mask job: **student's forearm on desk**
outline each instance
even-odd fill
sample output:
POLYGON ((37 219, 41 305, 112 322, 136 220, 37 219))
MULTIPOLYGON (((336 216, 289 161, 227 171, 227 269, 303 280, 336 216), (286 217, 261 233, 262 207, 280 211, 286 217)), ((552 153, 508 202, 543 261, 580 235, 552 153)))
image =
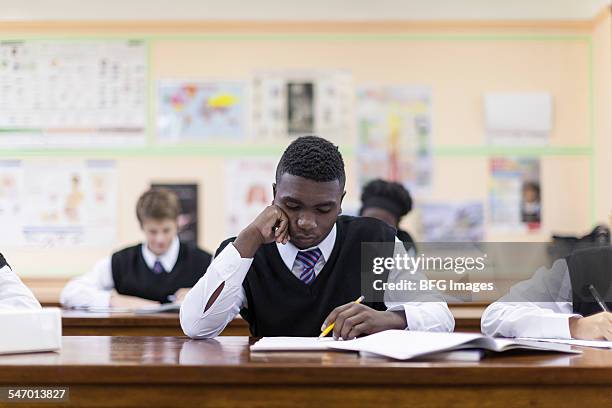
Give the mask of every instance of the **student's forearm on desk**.
POLYGON ((557 311, 558 305, 551 302, 550 308, 545 308, 542 304, 536 305, 525 302, 510 303, 504 302, 498 302, 489 306, 483 314, 481 321, 481 329, 484 334, 493 336, 514 337, 557 338, 569 339, 572 338, 569 328, 569 318, 580 316, 572 313, 561 313, 557 311))
POLYGON ((242 258, 231 242, 213 261, 204 275, 190 291, 186 296, 181 306, 180 320, 183 331, 190 337, 199 339, 216 337, 235 316, 239 313, 245 302, 244 290, 242 284, 253 260, 242 258))

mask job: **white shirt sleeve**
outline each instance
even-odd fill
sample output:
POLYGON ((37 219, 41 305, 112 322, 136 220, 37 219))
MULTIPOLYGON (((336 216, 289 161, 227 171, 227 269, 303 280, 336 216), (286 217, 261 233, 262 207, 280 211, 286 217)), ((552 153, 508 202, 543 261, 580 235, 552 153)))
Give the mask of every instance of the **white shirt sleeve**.
POLYGON ((506 295, 487 307, 481 319, 481 329, 484 334, 493 336, 516 337, 551 338, 570 339, 569 322, 569 317, 580 317, 580 315, 572 313, 572 297, 568 266, 565 260, 557 260, 550 270, 546 268, 539 268, 531 279, 515 284, 506 295))
POLYGON ((41 307, 39 303, 31 291, 25 286, 17 275, 13 272, 9 266, 5 266, 0 269, 0 309, 4 310, 19 309, 40 309, 41 307))
POLYGON ((110 299, 112 291, 114 288, 114 281, 112 276, 111 257, 98 261, 91 271, 68 282, 62 291, 60 298, 60 302, 63 307, 73 308, 94 307, 106 308, 110 306, 110 299))
POLYGON ((180 323, 185 334, 189 337, 199 339, 216 337, 227 325, 233 319, 237 316, 242 308, 246 307, 246 295, 242 285, 252 263, 253 258, 242 258, 234 245, 230 242, 212 261, 204 275, 188 293, 181 306, 180 313, 180 323), (205 307, 212 295, 223 282, 225 282, 223 289, 212 305, 205 312, 205 307))
MULTIPOLYGON (((446 303, 443 296, 437 292, 429 291, 407 292, 409 291, 386 291, 384 296, 385 304, 389 311, 395 311, 404 310, 406 317, 407 325, 406 329, 417 331, 426 331, 453 332, 455 323, 454 318, 446 303)), ((397 282, 405 280, 417 282, 423 279, 428 279, 422 273, 418 272, 411 274, 408 271, 395 269, 389 271, 388 282, 397 282)), ((404 246, 397 237, 395 243, 394 258, 398 256, 403 257, 406 253, 410 256, 414 256, 414 249, 407 253, 404 246)))

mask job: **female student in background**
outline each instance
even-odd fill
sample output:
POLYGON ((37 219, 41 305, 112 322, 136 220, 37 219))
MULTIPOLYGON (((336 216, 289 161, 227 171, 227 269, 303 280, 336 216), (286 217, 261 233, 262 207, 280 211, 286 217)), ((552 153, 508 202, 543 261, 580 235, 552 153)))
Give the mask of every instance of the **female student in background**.
MULTIPOLYGON (((385 292, 385 302, 366 304, 354 302, 361 294, 361 242, 397 242, 394 229, 383 222, 373 218, 340 216, 345 183, 344 163, 338 148, 325 139, 306 135, 293 141, 282 155, 276 171, 276 182, 272 184, 274 200, 238 236, 223 242, 207 272, 189 292, 181 306, 180 322, 184 332, 192 338, 209 338, 217 336, 238 313, 246 319, 254 336, 318 336, 326 326, 334 322, 334 337, 346 339, 390 329, 401 329, 437 331, 453 331, 454 319, 442 297, 429 294, 422 298, 404 294, 403 298, 389 301, 385 292)), ((401 245, 390 245, 396 248, 404 249, 401 245)))
POLYGON ((365 185, 361 196, 362 206, 360 212, 361 216, 376 218, 385 222, 397 230, 397 236, 399 240, 403 242, 407 250, 413 249, 416 250, 414 241, 412 237, 407 231, 400 229, 399 225, 402 218, 411 211, 413 202, 409 191, 402 185, 396 182, 391 182, 380 179, 376 179, 371 181, 365 185))
POLYGON ((99 261, 89 273, 71 280, 61 293, 61 306, 74 308, 91 307, 110 307, 135 308, 148 307, 182 300, 188 288, 192 287, 208 268, 211 260, 210 254, 196 247, 179 242, 178 233, 178 217, 180 213, 180 204, 176 195, 167 189, 153 189, 144 193, 137 202, 136 214, 145 238, 145 242, 120 250, 109 257, 99 261))
POLYGON ((14 273, 2 254, 0 254, 0 310, 15 309, 40 309, 41 306, 32 293, 21 281, 18 276, 14 273))

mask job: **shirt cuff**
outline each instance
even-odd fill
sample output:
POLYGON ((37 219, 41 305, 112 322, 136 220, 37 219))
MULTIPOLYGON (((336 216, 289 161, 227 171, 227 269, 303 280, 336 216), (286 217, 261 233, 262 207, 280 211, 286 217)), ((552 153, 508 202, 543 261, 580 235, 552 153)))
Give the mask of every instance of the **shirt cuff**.
POLYGON ((545 331, 541 337, 545 338, 572 339, 572 337, 569 328, 569 319, 573 317, 583 317, 578 314, 571 314, 555 313, 549 315, 541 316, 538 326, 545 331))
MULTIPOLYGON (((396 312, 398 312, 403 311, 406 317, 406 321, 409 322, 409 315, 407 307, 407 305, 403 304, 397 304, 387 308, 387 311, 396 312)), ((404 330, 408 330, 409 325, 407 323, 407 325, 404 329, 404 330)))
POLYGON ((92 297, 91 302, 89 305, 90 307, 107 308, 111 307, 110 303, 110 299, 112 294, 112 291, 102 291, 99 293, 92 297))

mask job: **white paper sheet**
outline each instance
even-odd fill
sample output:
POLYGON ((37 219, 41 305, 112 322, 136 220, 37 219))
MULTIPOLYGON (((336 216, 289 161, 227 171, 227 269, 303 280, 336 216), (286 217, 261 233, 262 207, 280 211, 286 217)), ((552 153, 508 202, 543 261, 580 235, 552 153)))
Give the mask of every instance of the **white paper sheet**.
POLYGON ((553 343, 566 344, 570 345, 587 347, 604 348, 612 348, 612 341, 588 340, 562 339, 556 339, 534 338, 518 338, 518 340, 525 340, 542 342, 553 343))
POLYGON ((264 337, 250 347, 251 351, 257 352, 258 351, 324 351, 329 349, 329 345, 334 342, 333 338, 327 337, 319 339, 318 337, 264 337))

